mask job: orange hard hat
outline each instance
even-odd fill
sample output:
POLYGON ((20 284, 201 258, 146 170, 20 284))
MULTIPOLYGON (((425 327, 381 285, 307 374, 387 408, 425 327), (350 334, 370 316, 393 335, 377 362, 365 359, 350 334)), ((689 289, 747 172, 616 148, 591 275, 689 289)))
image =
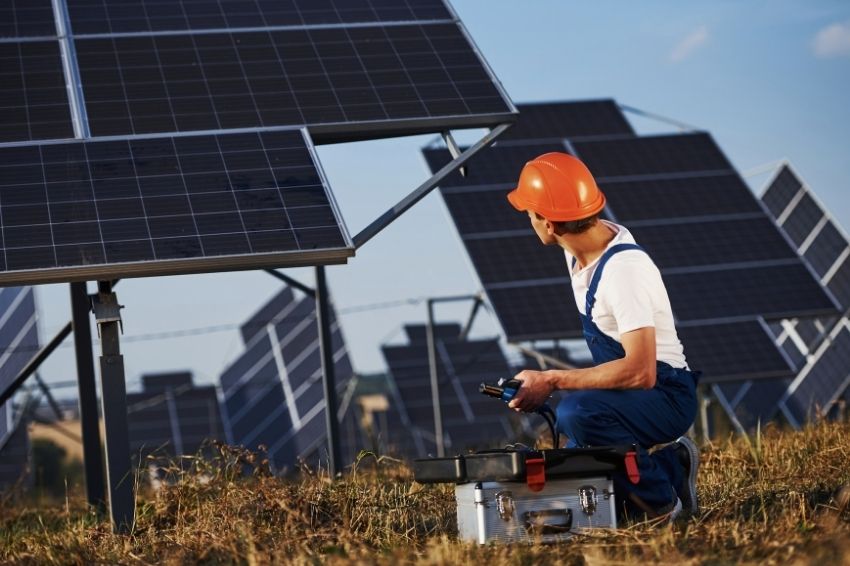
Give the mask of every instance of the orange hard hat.
POLYGON ((519 211, 531 210, 550 221, 556 222, 580 220, 594 215, 602 211, 606 202, 604 195, 598 188, 592 174, 580 160, 568 154, 559 152, 551 152, 542 155, 526 163, 521 172, 517 187, 508 194, 508 200, 519 211))

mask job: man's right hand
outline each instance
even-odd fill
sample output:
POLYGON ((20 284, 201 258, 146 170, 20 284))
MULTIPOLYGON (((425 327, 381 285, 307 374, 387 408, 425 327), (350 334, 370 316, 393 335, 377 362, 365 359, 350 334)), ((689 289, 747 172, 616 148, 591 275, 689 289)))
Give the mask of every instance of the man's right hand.
POLYGON ((509 402, 508 406, 517 411, 532 412, 544 404, 554 390, 554 386, 547 371, 524 370, 514 376, 514 378, 522 383, 513 399, 509 402))

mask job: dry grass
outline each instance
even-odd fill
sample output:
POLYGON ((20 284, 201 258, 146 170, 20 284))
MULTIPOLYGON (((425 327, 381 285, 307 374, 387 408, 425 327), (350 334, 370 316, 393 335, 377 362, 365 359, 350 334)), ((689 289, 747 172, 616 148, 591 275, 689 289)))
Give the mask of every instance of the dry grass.
POLYGON ((409 470, 396 463, 367 457, 341 481, 331 482, 324 476, 307 474, 298 481, 285 481, 269 476, 251 455, 225 448, 217 462, 196 461, 191 472, 173 471, 178 480, 157 493, 144 492, 139 496, 136 525, 132 536, 113 536, 107 522, 87 511, 78 497, 53 506, 4 501, 0 513, 0 562, 41 564, 140 563, 180 564, 189 562, 314 564, 359 562, 373 564, 631 564, 636 562, 675 564, 850 564, 850 425, 825 424, 795 434, 771 429, 758 437, 704 447, 699 483, 703 514, 688 523, 659 529, 639 524, 612 534, 577 539, 561 545, 525 545, 480 547, 456 541, 452 486, 423 486, 413 483, 409 470), (237 472, 247 464, 255 469, 252 478, 241 478, 237 472))

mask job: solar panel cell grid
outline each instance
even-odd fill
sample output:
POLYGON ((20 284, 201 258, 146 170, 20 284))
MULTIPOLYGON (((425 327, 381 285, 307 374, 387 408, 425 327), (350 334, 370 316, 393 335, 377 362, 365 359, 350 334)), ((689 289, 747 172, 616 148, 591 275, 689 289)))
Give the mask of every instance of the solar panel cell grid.
POLYGON ((722 171, 729 171, 733 168, 709 134, 697 133, 595 141, 577 141, 572 144, 577 154, 588 167, 596 178, 601 178, 634 175, 646 175, 722 171))
POLYGON ((782 224, 783 229, 797 246, 801 246, 818 223, 824 217, 824 212, 807 191, 796 204, 789 215, 782 224))
MULTIPOLYGON (((530 160, 542 154, 553 151, 566 151, 565 145, 558 143, 535 143, 516 146, 508 145, 496 145, 472 159, 468 164, 468 175, 464 178, 457 172, 452 173, 440 184, 443 189, 457 186, 498 185, 506 185, 505 190, 514 187, 522 167, 530 160)), ((435 172, 451 160, 450 154, 445 149, 425 149, 424 153, 431 170, 435 172)))
POLYGON ((76 44, 92 134, 103 135, 310 124, 316 125, 346 122, 380 122, 509 112, 507 104, 458 26, 435 24, 322 29, 95 39, 77 39, 76 44))
POLYGON ((786 376, 792 374, 792 369, 782 356, 771 338, 757 321, 740 322, 683 327, 678 328, 679 337, 685 347, 685 354, 690 368, 702 371, 705 379, 710 381, 739 379, 745 377, 786 376))
POLYGON ((402 2, 386 2, 379 0, 222 0, 215 2, 192 0, 125 0, 107 3, 100 0, 68 0, 69 10, 75 34, 88 34, 251 27, 318 25, 327 24, 453 19, 442 0, 406 0, 402 2))
POLYGON ((696 274, 671 274, 664 277, 674 312, 679 320, 691 321, 740 316, 764 316, 770 318, 782 318, 791 314, 787 310, 806 311, 813 315, 834 313, 835 308, 831 301, 805 267, 799 264, 759 267, 750 267, 704 272, 696 274), (793 305, 789 304, 788 297, 793 297, 793 305))
POLYGON ((74 136, 58 42, 52 41, 19 42, 0 43, 0 142, 70 138, 74 136))
POLYGON ((717 216, 735 214, 762 213, 761 209, 756 198, 737 174, 689 177, 674 179, 661 179, 613 182, 600 181, 600 187, 606 195, 609 205, 614 211, 619 222, 626 223, 654 219, 665 220, 673 218, 687 218, 697 216, 717 216))
MULTIPOLYGON (((632 227, 631 231, 636 239, 647 251, 660 269, 784 259, 796 259, 797 255, 791 248, 773 222, 765 217, 736 220, 716 220, 701 222, 632 227)), ((614 203, 615 211, 618 204, 614 203)))
POLYGON ((779 217, 783 212, 802 186, 802 182, 797 178, 788 166, 783 166, 762 197, 762 200, 766 205, 771 213, 775 217, 779 217))
POLYGON ((0 6, 0 38, 11 38, 56 36, 56 29, 51 0, 5 0, 0 6))
POLYGON ((4 270, 11 271, 102 265, 104 270, 117 263, 311 250, 346 247, 345 240, 318 172, 299 131, 276 132, 98 142, 0 148, 0 196, 4 241, 4 270), (310 205, 304 206, 306 192, 311 193, 310 205))
POLYGON ((492 233, 510 231, 522 231, 532 234, 527 215, 518 212, 512 207, 507 204, 506 196, 510 189, 467 192, 456 191, 451 189, 443 189, 441 193, 456 226, 462 237, 483 233, 492 233))
POLYGON ((560 248, 551 248, 542 246, 538 238, 532 233, 526 237, 516 236, 480 239, 468 239, 464 241, 480 279, 485 285, 509 281, 520 281, 564 277, 567 272, 565 256, 560 248))
POLYGON ((542 103, 522 104, 522 118, 513 127, 500 137, 500 141, 511 140, 521 140, 567 138, 610 135, 634 135, 634 131, 614 100, 592 100, 566 103, 542 103))
POLYGON ((843 251, 850 245, 832 221, 827 221, 805 252, 804 255, 819 276, 823 277, 833 265, 843 251))
POLYGON ((531 285, 518 288, 488 289, 488 296, 503 329, 509 341, 514 342, 529 340, 578 337, 583 335, 569 281, 566 277, 562 283, 531 285))
POLYGON ((832 401, 835 396, 841 393, 840 387, 845 384, 850 376, 850 331, 845 327, 834 339, 811 369, 810 374, 811 378, 803 380, 786 403, 798 419, 802 421, 806 420, 808 416, 827 408, 827 404, 832 401))

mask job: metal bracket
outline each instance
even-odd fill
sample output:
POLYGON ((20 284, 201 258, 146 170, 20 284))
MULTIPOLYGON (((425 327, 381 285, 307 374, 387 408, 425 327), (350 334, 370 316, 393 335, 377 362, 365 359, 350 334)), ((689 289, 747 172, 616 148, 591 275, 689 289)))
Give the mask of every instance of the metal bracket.
MULTIPOLYGON (((460 148, 450 131, 446 130, 441 134, 444 141, 453 160, 456 159, 462 154, 460 148)), ((468 172, 466 165, 462 165, 457 169, 461 176, 466 177, 468 172)))
POLYGON ((105 323, 114 322, 118 322, 121 331, 123 334, 123 322, 121 317, 120 310, 125 307, 117 303, 117 295, 112 292, 107 293, 99 293, 91 295, 91 302, 92 308, 98 327, 98 334, 100 337, 100 325, 105 323))

